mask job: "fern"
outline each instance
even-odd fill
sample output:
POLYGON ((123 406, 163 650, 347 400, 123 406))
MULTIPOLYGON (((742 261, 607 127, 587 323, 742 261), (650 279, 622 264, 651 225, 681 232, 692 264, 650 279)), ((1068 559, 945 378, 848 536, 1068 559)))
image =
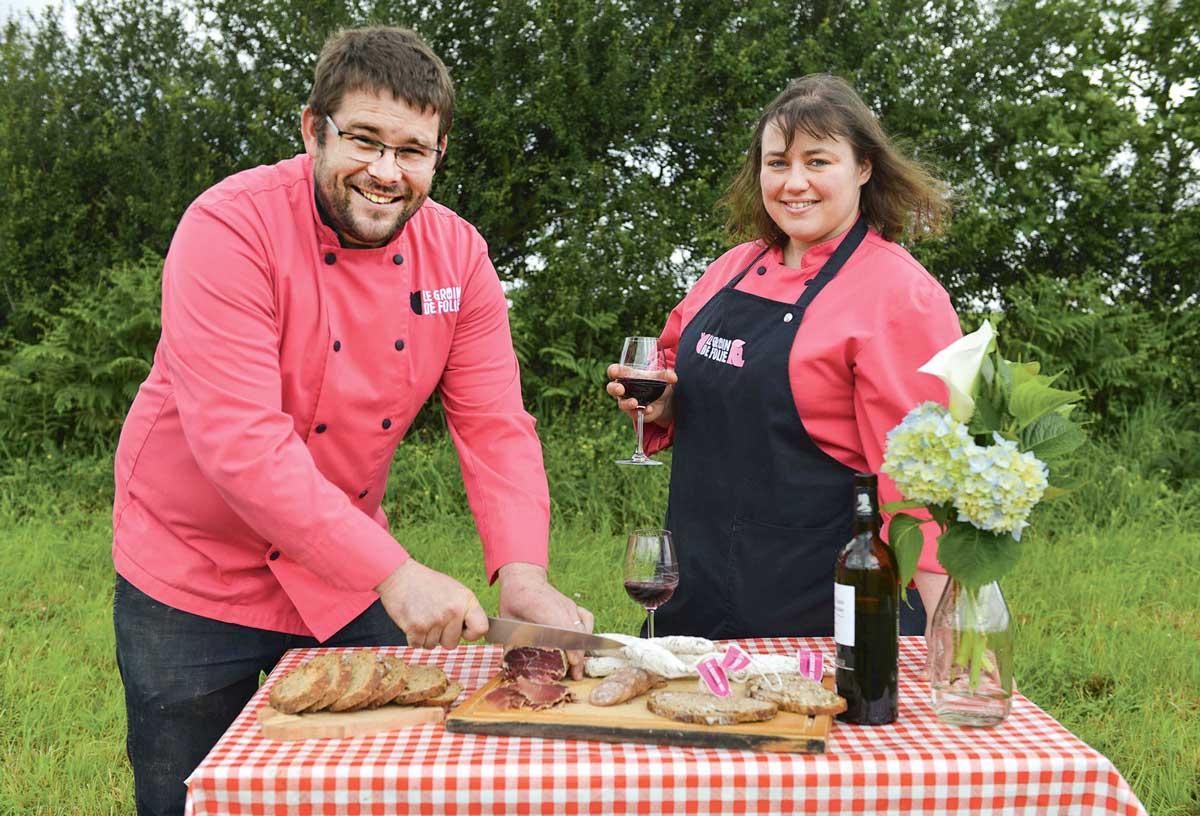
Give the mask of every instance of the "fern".
POLYGON ((37 316, 44 329, 37 343, 16 343, 0 357, 0 442, 11 456, 59 452, 97 454, 113 450, 123 419, 140 383, 147 377, 160 330, 160 288, 162 259, 147 253, 138 263, 121 264, 103 271, 91 285, 74 284, 59 291, 64 306, 56 313, 40 312, 37 316))

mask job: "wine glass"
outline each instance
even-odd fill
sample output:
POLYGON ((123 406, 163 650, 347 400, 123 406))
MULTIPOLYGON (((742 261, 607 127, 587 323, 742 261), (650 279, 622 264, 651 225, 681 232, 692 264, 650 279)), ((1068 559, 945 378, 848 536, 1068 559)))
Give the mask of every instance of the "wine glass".
POLYGON ((654 611, 669 600, 679 583, 679 568, 671 532, 663 529, 636 529, 629 535, 623 567, 624 586, 630 597, 648 612, 648 637, 654 638, 654 611))
POLYGON ((645 455, 643 448, 643 428, 645 407, 661 397, 666 388, 665 373, 665 360, 656 337, 625 337, 619 365, 619 375, 617 381, 624 387, 625 397, 637 399, 637 444, 634 454, 628 459, 616 460, 620 464, 645 465, 660 465, 664 464, 645 455))

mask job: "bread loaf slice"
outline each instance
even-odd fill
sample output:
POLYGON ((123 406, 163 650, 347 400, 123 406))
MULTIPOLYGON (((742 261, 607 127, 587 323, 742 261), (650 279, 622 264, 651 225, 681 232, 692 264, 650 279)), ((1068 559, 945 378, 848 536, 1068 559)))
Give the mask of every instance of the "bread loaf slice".
POLYGON ((764 677, 754 677, 748 684, 748 693, 750 697, 776 704, 781 710, 808 715, 833 715, 845 711, 847 707, 846 700, 813 680, 798 674, 785 674, 777 676, 783 683, 782 688, 772 688, 764 677))
POLYGON ((270 705, 277 711, 287 714, 299 713, 322 698, 331 683, 327 663, 310 660, 291 670, 278 680, 272 688, 269 697, 270 705))
POLYGON ((375 654, 374 672, 376 679, 371 685, 371 692, 367 697, 343 710, 349 712, 363 710, 369 707, 373 699, 378 695, 383 684, 388 681, 391 670, 390 665, 384 661, 383 656, 375 654))
POLYGON ((374 708, 390 702, 394 697, 405 689, 408 675, 408 667, 401 659, 388 655, 380 655, 379 660, 386 669, 379 686, 363 707, 374 708))
POLYGON ((375 652, 367 650, 352 651, 348 658, 351 673, 350 680, 344 693, 329 706, 329 711, 338 712, 353 710, 370 698, 379 685, 384 672, 375 652))
POLYGON ((324 695, 310 706, 304 709, 305 713, 317 711, 325 709, 340 697, 344 692, 349 682, 351 673, 347 654, 342 652, 329 652, 314 658, 311 662, 325 665, 330 678, 330 684, 324 695))
POLYGON ((654 714, 681 722, 711 725, 727 725, 768 720, 776 716, 778 709, 774 703, 745 697, 719 697, 705 692, 660 691, 651 693, 647 701, 647 708, 654 714))
POLYGON ((443 693, 447 688, 449 681, 444 672, 436 666, 418 665, 411 665, 409 669, 405 689, 395 696, 391 702, 398 704, 411 704, 435 697, 443 693))
POLYGON ((459 683, 450 683, 438 696, 431 697, 416 701, 414 704, 418 706, 439 706, 443 708, 448 709, 452 706, 464 689, 459 683))

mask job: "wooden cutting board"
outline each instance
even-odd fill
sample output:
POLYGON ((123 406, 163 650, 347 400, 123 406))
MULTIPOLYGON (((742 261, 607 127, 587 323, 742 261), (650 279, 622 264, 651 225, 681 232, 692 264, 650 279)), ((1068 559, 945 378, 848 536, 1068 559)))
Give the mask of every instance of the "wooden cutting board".
POLYGON ((397 730, 421 724, 442 722, 445 718, 445 710, 439 706, 406 706, 388 705, 376 709, 348 712, 319 712, 295 715, 280 713, 268 705, 258 711, 258 718, 264 739, 279 741, 365 736, 377 733, 397 730))
MULTIPOLYGON (((446 720, 446 730, 454 732, 548 738, 587 739, 614 742, 636 742, 672 745, 735 748, 769 752, 825 753, 832 720, 830 715, 810 716, 780 711, 775 718, 764 722, 722 726, 711 726, 676 722, 651 713, 646 707, 647 694, 612 707, 591 706, 586 701, 591 689, 601 681, 597 678, 564 682, 571 690, 576 701, 557 708, 538 711, 497 709, 482 699, 500 684, 501 678, 496 676, 450 713, 446 720)), ((684 691, 698 691, 698 679, 670 680, 666 688, 684 691)), ((734 695, 745 696, 745 684, 731 683, 734 695)), ((834 677, 830 674, 824 678, 825 688, 834 689, 834 677)))

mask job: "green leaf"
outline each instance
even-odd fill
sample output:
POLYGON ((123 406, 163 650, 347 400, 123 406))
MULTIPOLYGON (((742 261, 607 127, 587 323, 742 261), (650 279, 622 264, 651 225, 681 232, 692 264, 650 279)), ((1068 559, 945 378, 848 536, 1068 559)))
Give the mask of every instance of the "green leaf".
POLYGON ((1060 407, 1078 401, 1082 396, 1081 392, 1062 390, 1047 386, 1032 377, 1014 386, 1009 405, 1009 409, 1018 422, 1018 427, 1022 429, 1044 416, 1053 412, 1060 407))
MULTIPOLYGON (((994 385, 995 377, 995 365, 992 359, 994 355, 989 353, 984 356, 981 362, 980 369, 980 376, 983 382, 990 387, 994 385)), ((994 338, 990 343, 994 347, 995 342, 994 338)))
POLYGON ((930 505, 929 510, 932 518, 940 527, 945 528, 948 523, 958 515, 950 505, 930 505))
POLYGON ((995 358, 997 390, 996 393, 1001 397, 1003 402, 1007 402, 1007 399, 1013 389, 1014 381, 1011 364, 1000 356, 997 351, 995 358))
POLYGON ((1009 533, 1000 535, 980 530, 965 522, 953 522, 938 539, 939 544, 938 559, 949 574, 969 589, 977 589, 990 582, 998 580, 1014 567, 1019 557, 1020 545, 1009 533))
POLYGON ((905 588, 913 578, 922 549, 924 540, 920 527, 922 522, 913 516, 898 512, 891 519, 888 526, 888 541, 896 556, 901 588, 905 588))
POLYGON ((1052 412, 1038 419, 1019 433, 1020 449, 1031 452, 1045 463, 1059 459, 1073 452, 1085 442, 1085 435, 1075 424, 1058 413, 1052 412))
POLYGON ((918 500, 899 500, 886 503, 880 508, 883 513, 891 514, 901 510, 924 508, 927 504, 918 500))
POLYGON ((1038 365, 1034 363, 1008 362, 1011 384, 1010 391, 1015 390, 1018 386, 1031 381, 1036 381, 1037 377, 1038 365))
POLYGON ((968 433, 974 436, 982 434, 988 434, 993 431, 1001 429, 1003 421, 1003 405, 993 401, 992 397, 984 393, 976 395, 975 404, 975 409, 968 426, 968 433))

